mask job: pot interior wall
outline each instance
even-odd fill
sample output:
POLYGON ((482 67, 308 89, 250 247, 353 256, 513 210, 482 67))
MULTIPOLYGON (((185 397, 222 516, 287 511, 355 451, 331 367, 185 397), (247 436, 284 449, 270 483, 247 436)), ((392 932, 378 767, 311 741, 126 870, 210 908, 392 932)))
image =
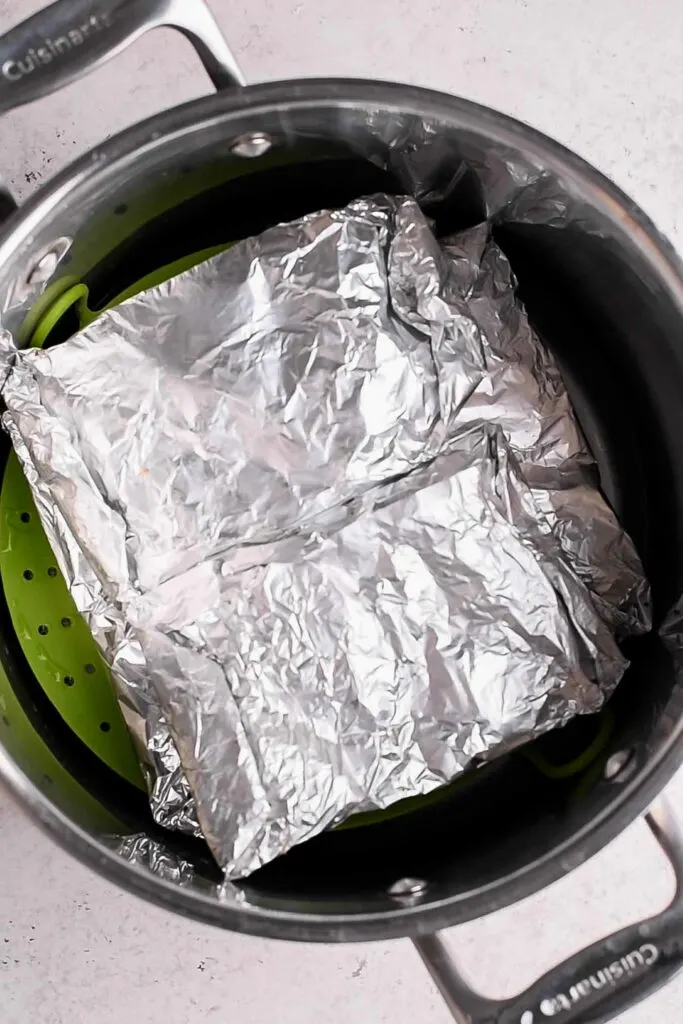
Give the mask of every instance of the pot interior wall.
MULTIPOLYGON (((619 252, 597 222, 566 223, 563 227, 501 219, 495 233, 518 275, 521 295, 538 330, 561 361, 586 433, 598 458, 603 486, 635 541, 652 584, 659 620, 683 589, 683 464, 679 439, 683 437, 683 365, 676 347, 682 330, 678 312, 631 253, 619 252)), ((534 759, 516 753, 481 770, 442 803, 381 824, 325 834, 301 846, 249 879, 246 902, 307 912, 351 913, 388 907, 387 889, 407 875, 427 881, 427 903, 491 885, 544 857, 593 820, 614 798, 619 783, 605 779, 604 763, 614 751, 633 750, 630 770, 639 772, 678 720, 681 700, 668 654, 654 636, 630 644, 632 665, 608 708, 612 731, 598 761, 585 772, 558 779, 540 771, 534 759)), ((348 143, 330 143, 302 132, 301 138, 254 162, 236 161, 215 137, 188 162, 188 147, 171 146, 144 169, 110 178, 77 207, 73 197, 42 236, 71 233, 75 242, 59 273, 89 284, 91 309, 100 307, 151 270, 193 251, 258 232, 273 223, 377 191, 406 192, 406 175, 396 160, 377 165, 350 131, 348 143)), ((216 875, 203 845, 165 834, 152 824, 144 795, 97 762, 59 718, 31 676, 15 636, 5 628, 1 656, 9 684, 0 738, 20 767, 71 818, 95 835, 145 831, 199 867, 196 885, 205 892, 216 875)), ((441 235, 476 222, 485 215, 487 197, 474 168, 453 163, 453 154, 486 143, 453 133, 445 157, 431 155, 431 181, 422 198, 441 235)), ((585 718, 542 740, 539 749, 553 763, 567 763, 590 743, 601 723, 585 718)), ((52 342, 63 340, 75 326, 66 317, 52 342)))

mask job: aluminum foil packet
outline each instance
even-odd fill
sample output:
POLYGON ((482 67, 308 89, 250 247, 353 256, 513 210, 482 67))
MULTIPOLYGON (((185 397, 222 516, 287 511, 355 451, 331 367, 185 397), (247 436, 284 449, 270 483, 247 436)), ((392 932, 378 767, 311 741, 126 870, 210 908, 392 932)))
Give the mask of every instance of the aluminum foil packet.
POLYGON ((572 411, 559 369, 532 329, 515 294, 515 279, 487 223, 439 242, 415 200, 376 195, 277 226, 124 303, 58 348, 6 353, 3 416, 35 496, 39 513, 76 601, 113 669, 124 713, 147 765, 152 807, 157 821, 204 836, 228 878, 239 878, 346 816, 432 790, 465 769, 601 706, 626 670, 618 639, 650 628, 649 592, 636 551, 594 484, 594 464, 572 411))

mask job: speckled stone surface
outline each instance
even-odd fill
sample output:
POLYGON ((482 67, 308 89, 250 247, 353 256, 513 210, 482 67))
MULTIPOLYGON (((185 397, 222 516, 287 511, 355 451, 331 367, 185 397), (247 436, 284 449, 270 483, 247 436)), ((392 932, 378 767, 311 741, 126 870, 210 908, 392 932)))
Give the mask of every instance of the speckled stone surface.
MULTIPOLYGON (((683 245, 683 6, 668 0, 563 0, 473 0, 414 3, 402 0, 213 0, 213 6, 250 81, 301 76, 345 75, 403 80, 465 95, 528 121, 583 155, 630 192, 679 248, 683 245)), ((0 792, 0 1019, 5 1024, 127 1024, 193 1024, 230 1021, 245 1024, 446 1024, 450 1018, 408 942, 345 947, 291 946, 218 932, 151 908, 97 878, 63 854, 0 792)), ((463 970, 480 989, 493 996, 510 995, 561 958, 619 926, 663 907, 673 890, 671 872, 643 823, 635 824, 599 856, 550 889, 503 912, 449 933, 463 970)), ((18 197, 25 197, 71 159, 133 120, 209 90, 188 43, 166 31, 150 36, 84 81, 1 120, 0 172, 18 197)), ((683 976, 619 1019, 624 1024, 679 1024, 683 1016, 683 976)), ((38 0, 0 0, 0 31, 40 7, 38 0)), ((671 787, 672 799, 683 815, 683 775, 671 787)))

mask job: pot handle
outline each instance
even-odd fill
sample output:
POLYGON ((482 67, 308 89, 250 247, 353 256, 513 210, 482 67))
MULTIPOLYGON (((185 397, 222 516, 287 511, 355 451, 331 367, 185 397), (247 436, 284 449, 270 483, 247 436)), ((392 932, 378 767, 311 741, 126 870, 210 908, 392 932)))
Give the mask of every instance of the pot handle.
POLYGON ((674 868, 676 879, 676 893, 670 906, 661 914, 628 927, 576 954, 550 971, 520 995, 505 1001, 489 1000, 473 991, 462 978, 442 937, 437 934, 413 939, 415 946, 458 1024, 602 1024, 669 981, 683 966, 683 832, 667 803, 661 798, 646 815, 646 821, 674 868))
POLYGON ((245 80, 205 0, 58 0, 0 37, 0 113, 22 105, 57 90, 121 51, 150 29, 163 26, 175 27, 192 42, 216 89, 245 85, 245 80))

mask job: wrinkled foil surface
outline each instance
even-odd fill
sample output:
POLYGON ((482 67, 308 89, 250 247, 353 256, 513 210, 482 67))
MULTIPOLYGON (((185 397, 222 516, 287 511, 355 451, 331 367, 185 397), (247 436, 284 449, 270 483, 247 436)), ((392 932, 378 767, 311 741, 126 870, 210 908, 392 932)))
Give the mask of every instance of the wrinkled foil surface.
POLYGON ((528 323, 509 264, 485 224, 439 242, 414 199, 377 196, 272 229, 117 307, 67 343, 48 351, 4 349, 5 422, 29 480, 44 525, 79 607, 113 668, 124 713, 146 764, 154 815, 163 824, 204 836, 228 878, 241 877, 349 814, 432 790, 469 767, 601 706, 627 667, 616 640, 650 628, 649 592, 636 552, 595 485, 595 466, 573 414, 559 369, 528 323))

